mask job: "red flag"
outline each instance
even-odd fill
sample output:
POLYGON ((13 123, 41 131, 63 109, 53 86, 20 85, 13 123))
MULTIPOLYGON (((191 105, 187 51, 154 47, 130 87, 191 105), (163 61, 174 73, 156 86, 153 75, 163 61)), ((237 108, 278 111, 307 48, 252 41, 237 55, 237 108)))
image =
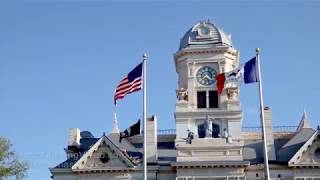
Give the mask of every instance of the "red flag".
POLYGON ((245 84, 250 83, 258 82, 259 80, 256 70, 256 58, 254 57, 243 65, 239 66, 238 68, 234 69, 231 71, 223 73, 216 75, 216 79, 217 83, 216 82, 218 93, 220 96, 224 88, 224 84, 227 82, 228 83, 242 83, 244 82, 245 84))
POLYGON ((217 85, 218 95, 222 95, 221 94, 224 88, 225 80, 225 73, 221 73, 217 75, 216 74, 216 78, 215 76, 217 82, 216 85, 217 85))

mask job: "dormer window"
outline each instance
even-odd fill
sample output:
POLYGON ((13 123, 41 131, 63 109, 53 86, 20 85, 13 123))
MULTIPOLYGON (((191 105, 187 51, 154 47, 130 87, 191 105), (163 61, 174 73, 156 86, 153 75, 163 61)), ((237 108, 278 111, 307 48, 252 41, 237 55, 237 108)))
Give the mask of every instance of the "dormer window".
POLYGON ((196 37, 196 39, 206 39, 211 38, 211 30, 209 26, 205 24, 203 24, 199 26, 197 30, 197 34, 198 34, 196 37))

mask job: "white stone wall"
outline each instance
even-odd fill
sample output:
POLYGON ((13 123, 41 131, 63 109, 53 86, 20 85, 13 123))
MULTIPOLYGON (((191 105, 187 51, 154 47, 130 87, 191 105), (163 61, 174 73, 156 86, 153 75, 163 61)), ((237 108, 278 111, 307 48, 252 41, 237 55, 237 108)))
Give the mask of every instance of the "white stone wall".
POLYGON ((63 175, 58 175, 54 176, 54 180, 111 180, 115 179, 122 180, 141 180, 142 178, 142 174, 140 173, 80 173, 75 173, 77 174, 63 175))
POLYGON ((203 91, 216 90, 216 85, 204 86, 198 83, 196 78, 196 74, 199 69, 204 66, 209 66, 216 70, 217 73, 229 71, 237 67, 239 63, 239 52, 234 48, 226 46, 220 46, 218 47, 210 48, 188 49, 184 49, 176 53, 175 56, 176 71, 178 75, 178 89, 183 88, 187 90, 188 96, 187 101, 182 102, 178 101, 176 105, 176 112, 175 116, 176 122, 176 143, 180 142, 183 143, 183 138, 186 138, 188 129, 194 132, 195 138, 197 138, 198 122, 205 120, 209 117, 209 121, 211 124, 214 120, 220 127, 220 132, 221 134, 226 127, 228 134, 236 138, 240 138, 242 115, 239 101, 236 99, 232 104, 226 105, 229 103, 228 94, 224 91, 219 98, 219 108, 207 109, 197 109, 197 91, 203 91), (230 112, 238 112, 238 115, 231 115, 227 112, 230 108, 230 112), (227 113, 218 115, 217 112, 221 112, 223 111, 227 113), (197 115, 191 114, 198 111, 197 115), (182 118, 181 113, 185 113, 182 118))
MULTIPOLYGON (((110 173, 78 173, 62 174, 58 174, 54 176, 53 180, 111 180, 115 179, 122 180, 139 180, 143 179, 142 172, 133 172, 125 173, 127 172, 119 173, 112 173, 108 172, 110 173)), ((162 172, 148 172, 148 180, 175 180, 176 176, 176 172, 174 171, 170 171, 166 170, 162 172)))
POLYGON ((242 176, 246 173, 244 173, 244 168, 178 168, 177 171, 177 177, 199 177, 204 176, 202 177, 219 176, 242 176))
MULTIPOLYGON (((241 177, 241 176, 245 175, 247 180, 264 180, 264 171, 262 165, 255 165, 245 168, 178 168, 175 170, 169 167, 164 169, 155 170, 148 172, 148 180, 174 180, 178 177, 218 177, 237 176, 241 177)), ((53 180, 110 180, 114 179, 129 180, 142 180, 142 171, 138 171, 136 172, 100 173, 74 173, 70 172, 58 173, 54 173, 54 177, 53 180)), ((320 172, 318 168, 290 168, 285 165, 270 165, 270 173, 271 179, 276 179, 280 177, 281 180, 292 180, 296 177, 320 177, 320 172)))
POLYGON ((157 162, 157 155, 158 157, 157 148, 157 120, 156 116, 151 117, 153 118, 148 118, 147 121, 147 141, 147 162, 157 162))
POLYGON ((233 137, 239 138, 241 134, 241 129, 242 125, 241 121, 228 121, 228 127, 227 129, 229 130, 229 134, 232 138, 233 137))

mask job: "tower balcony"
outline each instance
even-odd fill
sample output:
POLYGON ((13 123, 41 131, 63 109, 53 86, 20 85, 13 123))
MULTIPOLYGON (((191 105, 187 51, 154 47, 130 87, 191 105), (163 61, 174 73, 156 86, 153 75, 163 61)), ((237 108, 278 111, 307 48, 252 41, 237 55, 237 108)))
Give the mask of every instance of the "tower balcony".
POLYGON ((183 143, 176 143, 177 155, 177 162, 202 161, 243 161, 242 150, 244 144, 243 140, 235 139, 232 140, 227 138, 194 138, 191 144, 183 143))

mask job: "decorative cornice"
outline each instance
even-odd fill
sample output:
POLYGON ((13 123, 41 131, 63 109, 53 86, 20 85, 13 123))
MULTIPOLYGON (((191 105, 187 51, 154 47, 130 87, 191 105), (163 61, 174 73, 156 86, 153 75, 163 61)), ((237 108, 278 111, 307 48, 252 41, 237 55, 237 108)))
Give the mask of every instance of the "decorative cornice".
POLYGON ((72 170, 72 172, 77 173, 96 173, 113 172, 128 172, 137 171, 137 169, 133 168, 119 168, 113 167, 115 168, 98 168, 82 169, 78 169, 72 170))
POLYGON ((235 49, 231 47, 227 46, 218 46, 220 47, 210 48, 196 48, 184 49, 175 53, 174 55, 174 59, 176 60, 183 56, 187 55, 204 54, 221 53, 226 53, 231 55, 236 56, 238 55, 238 51, 235 49))
POLYGON ((179 162, 173 163, 170 165, 179 168, 234 168, 243 167, 247 167, 251 164, 250 163, 249 161, 212 161, 208 162, 202 161, 197 162, 191 161, 193 162, 179 162))
POLYGON ((188 118, 202 118, 208 116, 210 117, 208 118, 213 118, 212 115, 213 114, 214 114, 214 118, 226 119, 232 119, 236 120, 240 118, 241 120, 242 116, 242 111, 229 111, 219 110, 216 110, 212 111, 193 111, 179 112, 175 112, 175 116, 177 120, 178 119, 183 118, 181 119, 188 118))

